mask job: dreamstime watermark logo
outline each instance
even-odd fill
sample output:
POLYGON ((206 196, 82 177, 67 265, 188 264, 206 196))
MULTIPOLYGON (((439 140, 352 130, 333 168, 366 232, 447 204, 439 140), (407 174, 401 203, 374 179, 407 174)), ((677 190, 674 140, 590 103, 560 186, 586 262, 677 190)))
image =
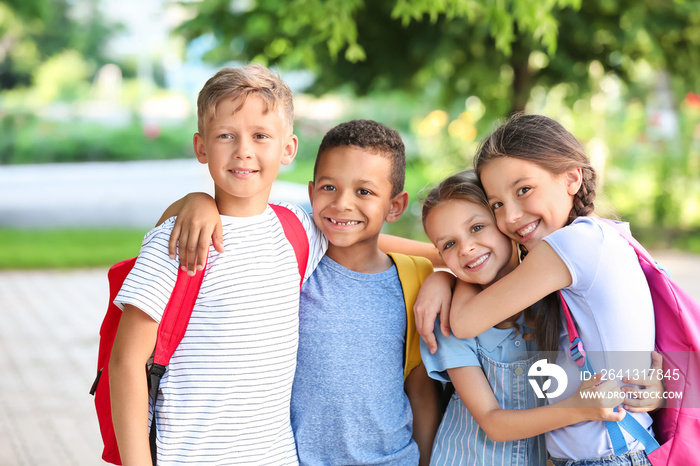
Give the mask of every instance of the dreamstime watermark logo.
POLYGON ((538 398, 554 398, 560 396, 566 389, 568 383, 568 379, 564 369, 556 364, 548 363, 546 359, 540 359, 531 366, 528 372, 528 380, 538 398), (539 381, 532 378, 532 377, 542 378, 547 377, 540 388, 539 381), (552 386, 552 379, 556 380, 556 389, 553 391, 549 391, 552 386))

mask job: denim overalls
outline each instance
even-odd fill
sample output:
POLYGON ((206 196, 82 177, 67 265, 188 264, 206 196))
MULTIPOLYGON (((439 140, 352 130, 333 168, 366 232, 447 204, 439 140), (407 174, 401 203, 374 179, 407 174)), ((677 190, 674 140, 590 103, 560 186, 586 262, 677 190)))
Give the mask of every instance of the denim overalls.
MULTIPOLYGON (((544 466, 546 462, 546 449, 543 435, 515 441, 497 442, 490 440, 468 411, 456 392, 451 398, 436 436, 430 465, 493 465, 544 466)), ((505 409, 522 409, 533 408, 544 405, 544 400, 538 399, 528 381, 528 371, 531 365, 542 357, 536 354, 528 359, 507 363, 495 361, 486 356, 482 347, 477 346, 477 356, 486 377, 501 407, 505 409)))

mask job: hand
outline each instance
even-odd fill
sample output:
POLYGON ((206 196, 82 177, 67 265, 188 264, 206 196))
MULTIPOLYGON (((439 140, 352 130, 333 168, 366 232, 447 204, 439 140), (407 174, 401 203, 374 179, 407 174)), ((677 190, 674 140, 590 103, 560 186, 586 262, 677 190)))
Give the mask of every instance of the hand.
POLYGON ((428 276, 422 285, 413 308, 417 330, 427 345, 431 353, 435 353, 437 349, 437 342, 433 332, 436 317, 440 314, 440 325, 442 333, 446 336, 450 336, 449 323, 449 313, 452 297, 452 289, 455 279, 454 275, 441 271, 437 271, 428 276))
POLYGON ((179 255, 181 268, 187 271, 189 276, 193 276, 196 270, 203 270, 209 249, 209 245, 213 243, 215 249, 219 252, 224 253, 222 228, 221 219, 215 202, 209 195, 202 193, 191 193, 184 197, 182 206, 177 216, 170 238, 168 247, 170 256, 173 260, 177 251, 179 255))
POLYGON ((617 380, 613 379, 602 380, 601 374, 595 374, 588 379, 582 381, 576 394, 571 397, 573 404, 586 412, 584 416, 586 420, 620 421, 627 414, 620 404, 624 397, 624 395, 620 389, 617 380))
POLYGON ((623 383, 635 385, 639 387, 627 386, 623 386, 621 389, 625 394, 624 408, 628 411, 633 412, 646 412, 655 410, 663 407, 665 403, 663 396, 665 389, 662 377, 657 376, 663 365, 663 358, 660 353, 653 351, 651 352, 652 362, 648 376, 635 378, 629 377, 622 378, 623 383))

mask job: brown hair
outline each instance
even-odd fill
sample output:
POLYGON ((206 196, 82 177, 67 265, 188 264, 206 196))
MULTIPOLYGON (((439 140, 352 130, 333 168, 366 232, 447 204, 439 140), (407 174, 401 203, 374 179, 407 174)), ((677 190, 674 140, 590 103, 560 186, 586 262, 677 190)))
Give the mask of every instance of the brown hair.
POLYGON ((474 167, 479 177, 483 167, 496 158, 511 157, 530 161, 553 174, 558 175, 575 168, 582 168, 582 184, 574 199, 574 203, 567 224, 580 216, 587 216, 593 212, 596 193, 596 173, 579 141, 559 123, 552 119, 541 115, 531 115, 519 113, 514 115, 501 125, 481 142, 474 159, 474 167))
POLYGON ((404 190, 406 165, 405 146, 398 132, 376 121, 360 119, 342 123, 329 130, 325 135, 319 147, 314 167, 313 177, 315 181, 317 168, 324 152, 332 148, 338 147, 353 146, 361 148, 373 154, 389 159, 391 163, 391 172, 388 177, 392 185, 392 198, 404 190))
MULTIPOLYGON (((434 208, 443 203, 452 200, 461 200, 483 206, 493 217, 493 213, 481 184, 474 170, 469 169, 455 173, 442 181, 439 185, 430 190, 423 200, 422 215, 422 221, 424 229, 427 233, 426 221, 429 214, 434 208)), ((535 320, 532 309, 533 308, 529 307, 524 311, 526 323, 534 328, 535 320)), ((515 328, 517 333, 521 330, 519 325, 514 321, 505 321, 496 325, 497 328, 515 328)), ((533 334, 526 334, 522 337, 527 340, 532 338, 533 334)))
POLYGON ((486 196, 479 180, 474 170, 464 170, 450 176, 445 179, 438 185, 429 191, 423 200, 422 215, 422 221, 424 229, 426 229, 426 220, 430 212, 436 207, 442 203, 451 200, 462 200, 483 206, 492 212, 486 196))
POLYGON ((252 63, 238 68, 224 68, 219 71, 207 81, 199 93, 197 102, 198 132, 203 134, 205 124, 215 116, 217 107, 221 101, 228 99, 235 100, 239 98, 243 99, 240 106, 236 111, 240 109, 248 96, 255 95, 263 100, 265 114, 280 108, 291 133, 293 129, 293 115, 294 111, 291 91, 278 75, 262 65, 252 63))
MULTIPOLYGON (((582 172, 582 184, 574 199, 567 223, 571 223, 576 217, 590 215, 594 210, 596 179, 596 174, 580 142, 560 124, 553 119, 540 115, 531 115, 519 113, 512 116, 482 141, 474 158, 474 167, 479 176, 483 167, 496 158, 511 157, 529 161, 557 176, 573 168, 580 168, 582 172)), ((557 351, 559 344, 559 336, 562 326, 559 309, 559 301, 557 293, 552 293, 541 300, 541 305, 535 317, 536 338, 539 349, 543 351, 557 351)), ((522 254, 526 254, 527 250, 521 249, 522 254)))

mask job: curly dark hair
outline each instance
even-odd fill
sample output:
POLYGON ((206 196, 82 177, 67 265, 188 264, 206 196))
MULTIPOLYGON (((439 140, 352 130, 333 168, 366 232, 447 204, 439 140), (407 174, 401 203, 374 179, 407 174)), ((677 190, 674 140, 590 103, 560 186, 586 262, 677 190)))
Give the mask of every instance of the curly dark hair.
POLYGON ((392 185, 392 197, 403 191, 404 187, 406 166, 405 146, 398 132, 378 122, 371 120, 359 119, 342 123, 329 130, 325 135, 319 147, 314 167, 314 181, 316 177, 316 173, 318 165, 325 151, 337 147, 352 146, 361 148, 373 154, 389 159, 391 163, 391 172, 388 177, 392 185))

